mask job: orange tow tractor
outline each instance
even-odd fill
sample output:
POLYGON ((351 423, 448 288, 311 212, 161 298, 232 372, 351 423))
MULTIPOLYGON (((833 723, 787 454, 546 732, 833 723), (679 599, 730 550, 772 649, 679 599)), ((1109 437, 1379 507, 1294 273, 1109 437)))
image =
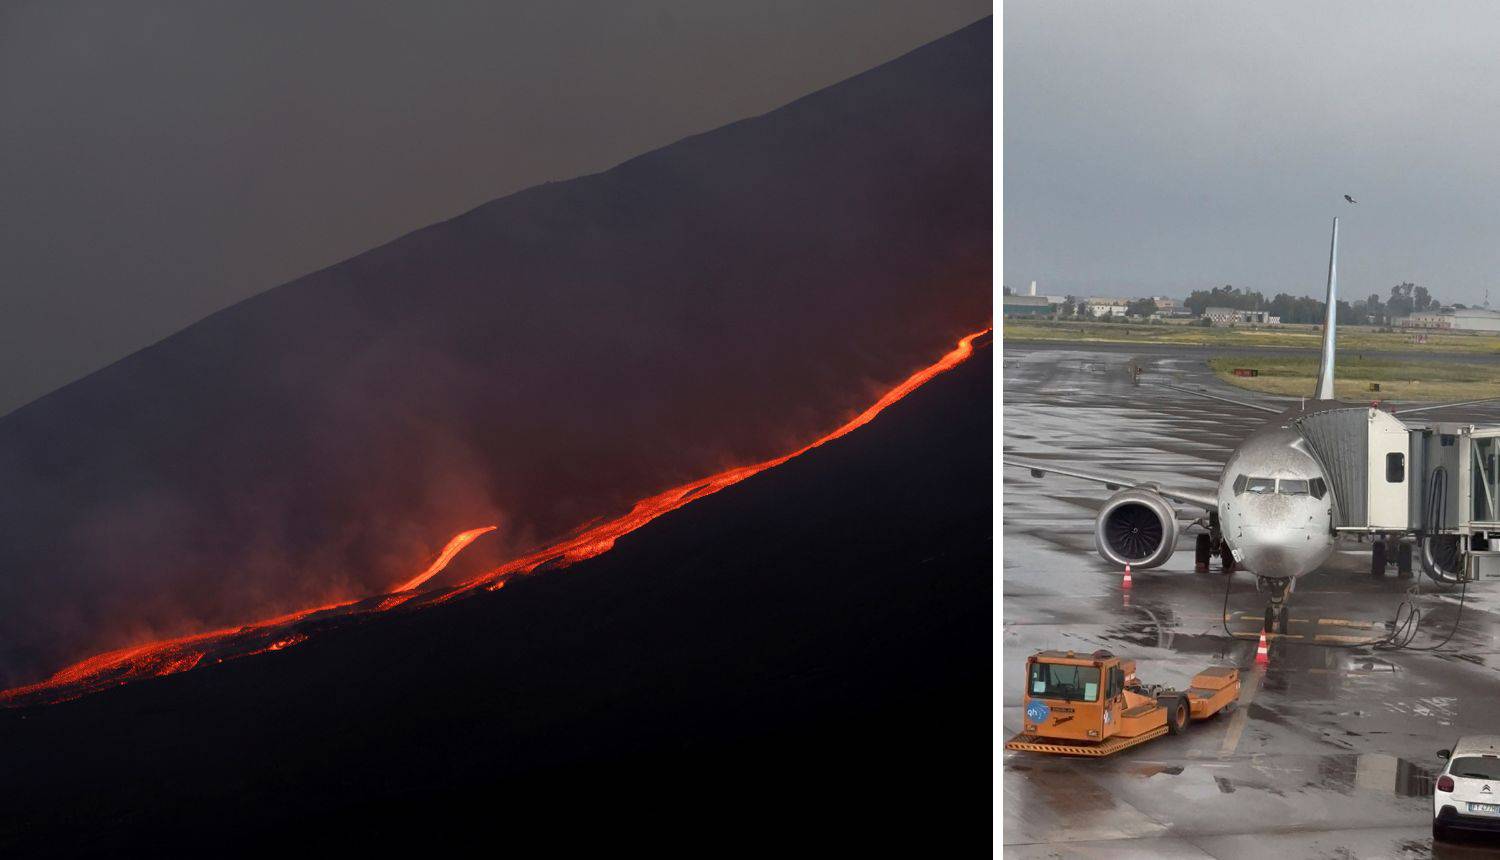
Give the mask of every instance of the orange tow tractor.
POLYGON ((1052 650, 1038 652, 1027 659, 1024 731, 1005 743, 1006 749, 1069 755, 1104 757, 1165 735, 1184 732, 1190 720, 1202 720, 1215 715, 1238 697, 1240 690, 1239 670, 1232 667, 1211 667, 1196 675, 1185 692, 1142 683, 1135 675, 1135 660, 1122 660, 1104 649, 1088 654, 1052 650))

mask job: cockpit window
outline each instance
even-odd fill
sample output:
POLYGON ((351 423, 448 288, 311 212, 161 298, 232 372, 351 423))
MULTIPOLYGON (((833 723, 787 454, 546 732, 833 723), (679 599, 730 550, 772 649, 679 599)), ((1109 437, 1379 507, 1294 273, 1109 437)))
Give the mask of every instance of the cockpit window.
POLYGON ((1323 478, 1314 478, 1309 481, 1310 489, 1310 494, 1317 499, 1322 499, 1327 492, 1326 483, 1323 478))
POLYGON ((1246 487, 1248 478, 1243 474, 1239 474, 1236 478, 1233 484, 1233 492, 1237 495, 1243 493, 1246 487))
POLYGON ((1258 494, 1274 494, 1276 491, 1276 480, 1273 478, 1265 478, 1249 477, 1246 486, 1246 491, 1258 494))
POLYGON ((1309 495, 1309 481, 1302 479, 1288 479, 1284 478, 1279 480, 1278 489, 1279 493, 1285 495, 1309 495))

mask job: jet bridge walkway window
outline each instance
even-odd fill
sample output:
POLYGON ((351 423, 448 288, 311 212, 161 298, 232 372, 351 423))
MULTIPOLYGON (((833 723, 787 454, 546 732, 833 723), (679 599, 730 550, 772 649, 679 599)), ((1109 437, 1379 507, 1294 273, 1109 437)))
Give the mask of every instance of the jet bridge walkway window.
POLYGON ((1471 521, 1494 522, 1497 518, 1497 503, 1500 499, 1500 464, 1500 437, 1473 438, 1471 449, 1471 521))
POLYGON ((1405 454, 1398 452, 1390 452, 1386 454, 1385 462, 1386 482, 1391 483, 1402 483, 1405 479, 1405 454))

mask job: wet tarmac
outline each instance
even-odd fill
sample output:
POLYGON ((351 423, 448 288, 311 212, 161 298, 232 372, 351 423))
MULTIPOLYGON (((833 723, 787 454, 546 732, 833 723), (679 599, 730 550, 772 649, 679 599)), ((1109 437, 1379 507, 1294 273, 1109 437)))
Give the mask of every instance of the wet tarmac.
MULTIPOLYGON (((1194 573, 1192 530, 1179 539, 1177 554, 1163 567, 1134 573, 1130 589, 1093 548, 1094 515, 1110 493, 1103 486, 1056 476, 1038 479, 1013 466, 1004 473, 1003 639, 1006 674, 1002 721, 1007 738, 1022 728, 1020 671, 1027 653, 1048 647, 1088 652, 1101 647, 1136 659, 1142 680, 1179 686, 1208 665, 1235 665, 1247 671, 1241 697, 1222 714, 1103 761, 1007 751, 1003 759, 1003 840, 1007 857, 1363 858, 1500 856, 1483 843, 1433 845, 1430 791, 1441 750, 1465 734, 1500 733, 1500 581, 1470 586, 1457 631, 1444 651, 1383 650, 1355 644, 1385 635, 1400 602, 1410 600, 1423 614, 1414 646, 1434 645, 1453 629, 1459 593, 1439 592, 1426 580, 1370 576, 1368 549, 1351 542, 1322 570, 1301 579, 1291 600, 1289 634, 1272 642, 1270 667, 1255 669, 1254 653, 1265 603, 1249 574, 1194 573)), ((1004 453, 1211 490, 1232 447, 1269 416, 1252 410, 1184 395, 1151 385, 1152 380, 1204 386, 1241 399, 1284 403, 1221 385, 1206 369, 1207 350, 1162 347, 1065 349, 1035 344, 1004 348, 1004 453)), ((1470 407, 1432 415, 1442 419, 1500 423, 1500 409, 1470 407)))

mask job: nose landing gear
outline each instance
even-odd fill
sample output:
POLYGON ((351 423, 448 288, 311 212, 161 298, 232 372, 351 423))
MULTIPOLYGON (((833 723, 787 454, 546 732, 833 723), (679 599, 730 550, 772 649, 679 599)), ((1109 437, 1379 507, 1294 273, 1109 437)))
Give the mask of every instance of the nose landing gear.
POLYGON ((1257 584, 1260 590, 1270 592, 1269 602, 1266 608, 1263 628, 1265 632, 1283 634, 1288 632, 1289 622, 1286 601, 1293 589, 1294 580, 1279 578, 1258 577, 1257 584))

